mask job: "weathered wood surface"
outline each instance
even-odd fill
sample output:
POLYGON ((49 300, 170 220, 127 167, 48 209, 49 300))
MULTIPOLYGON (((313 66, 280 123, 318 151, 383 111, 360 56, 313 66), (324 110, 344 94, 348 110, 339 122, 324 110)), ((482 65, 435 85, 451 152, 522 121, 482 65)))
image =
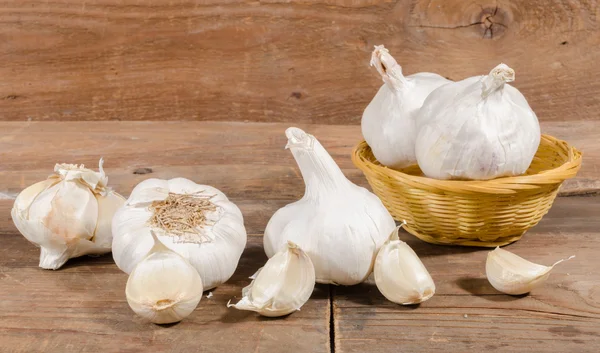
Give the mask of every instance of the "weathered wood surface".
POLYGON ((520 88, 543 121, 598 120, 600 81, 600 26, 600 6, 596 0, 567 1, 555 0, 421 0, 399 1, 368 0, 268 1, 214 0, 59 0, 1 0, 0 5, 0 58, 0 120, 151 120, 287 121, 310 123, 357 124, 364 108, 381 84, 380 78, 368 65, 373 45, 385 43, 407 72, 433 71, 454 79, 485 73, 501 61, 513 66, 517 73, 516 87, 520 88))
MULTIPOLYGON (((552 210, 539 225, 508 249, 533 261, 547 264, 574 254, 576 258, 557 267, 545 286, 522 298, 500 295, 486 283, 483 264, 487 250, 436 246, 420 242, 404 233, 403 237, 421 257, 438 285, 435 297, 417 308, 396 306, 384 300, 372 283, 346 288, 319 287, 309 302, 297 313, 283 319, 263 319, 254 314, 225 308, 226 301, 239 295, 248 278, 265 260, 260 237, 268 220, 276 209, 303 195, 303 183, 289 151, 283 150, 285 123, 132 122, 0 122, 0 350, 11 352, 145 352, 149 351, 314 352, 397 352, 532 351, 560 351, 597 352, 600 348, 600 262, 596 256, 600 247, 600 197, 559 197, 552 210), (203 298, 196 312, 177 326, 165 327, 142 323, 128 308, 124 295, 126 277, 113 263, 110 255, 72 260, 60 271, 45 271, 37 268, 38 250, 17 233, 9 214, 15 196, 23 187, 48 176, 55 162, 83 163, 93 167, 103 155, 110 183, 117 191, 127 196, 134 185, 145 178, 182 176, 221 188, 242 209, 250 238, 236 275, 226 284, 216 289, 212 298, 203 298), (335 330, 330 338, 330 322, 335 330)), ((541 129, 570 142, 584 152, 584 165, 578 178, 563 188, 563 195, 595 194, 600 188, 597 169, 600 164, 599 127, 593 121, 545 122, 541 129)), ((366 186, 363 176, 351 164, 349 153, 361 135, 358 126, 299 125, 318 137, 351 179, 366 186)))

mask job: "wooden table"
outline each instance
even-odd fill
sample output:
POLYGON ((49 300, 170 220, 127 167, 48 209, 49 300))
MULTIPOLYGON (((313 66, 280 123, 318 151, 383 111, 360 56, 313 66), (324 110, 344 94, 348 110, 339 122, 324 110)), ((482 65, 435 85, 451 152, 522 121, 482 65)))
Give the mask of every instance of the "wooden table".
MULTIPOLYGON (((600 352, 600 198, 598 126, 592 121, 543 123, 543 131, 567 140, 584 151, 584 165, 577 178, 566 183, 552 210, 541 223, 508 249, 535 262, 547 264, 576 254, 576 258, 556 267, 546 284, 527 296, 513 297, 496 292, 485 279, 484 263, 488 249, 429 245, 405 233, 400 236, 418 253, 437 284, 436 296, 419 306, 402 307, 383 299, 372 281, 352 287, 318 286, 308 303, 298 312, 280 319, 265 319, 254 313, 225 308, 228 300, 240 297, 241 289, 251 281, 247 278, 266 261, 261 238, 266 223, 276 209, 302 196, 304 185, 291 154, 285 148, 284 130, 290 124, 272 123, 148 122, 0 122, 0 319, 0 351, 5 352, 264 352, 463 352, 467 351, 600 352), (73 259, 57 272, 38 269, 38 250, 16 231, 8 212, 20 189, 47 176, 56 162, 83 163, 94 168, 102 155, 111 186, 126 196, 135 184, 149 177, 168 178, 180 176, 218 187, 241 207, 249 235, 248 245, 233 279, 214 290, 211 298, 204 297, 196 311, 180 324, 161 326, 145 323, 135 316, 126 303, 124 289, 127 276, 114 265, 111 255, 73 259)), ((360 137, 359 126, 298 125, 318 137, 352 181, 366 186, 366 180, 350 161, 350 150, 360 137)))

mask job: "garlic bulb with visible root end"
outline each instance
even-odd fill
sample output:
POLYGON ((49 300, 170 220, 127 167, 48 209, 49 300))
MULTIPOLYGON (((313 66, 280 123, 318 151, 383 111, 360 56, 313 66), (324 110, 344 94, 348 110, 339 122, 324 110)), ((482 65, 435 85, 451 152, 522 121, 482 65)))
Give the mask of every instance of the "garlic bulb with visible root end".
POLYGON ((485 180, 503 176, 512 176, 524 174, 531 163, 540 143, 541 136, 539 122, 523 95, 515 88, 506 83, 514 81, 514 71, 505 64, 500 64, 487 75, 473 77, 443 86, 433 91, 425 101, 417 117, 417 136, 415 146, 416 157, 421 170, 429 177, 440 179, 464 179, 485 180))
POLYGON ((126 286, 126 295, 129 306, 136 314, 153 323, 164 324, 178 322, 193 312, 202 298, 203 290, 202 280, 196 269, 185 259, 162 244, 155 235, 151 232, 154 244, 148 255, 135 266, 128 279, 126 286))
POLYGON ((375 67, 382 77, 384 83, 364 111, 361 122, 362 134, 378 161, 387 166, 394 168, 400 168, 416 164, 416 159, 414 149, 416 134, 415 118, 427 96, 435 89, 451 81, 437 74, 424 72, 406 76, 402 74, 402 69, 384 46, 376 46, 372 53, 370 65, 375 67))
POLYGON ((433 296, 435 292, 435 285, 429 273, 419 258, 409 245, 399 239, 398 235, 399 227, 392 232, 389 240, 380 249, 375 262, 374 275, 376 284, 380 292, 389 300, 395 303, 405 305, 421 303, 427 300, 433 296))
POLYGON ((371 192, 350 182, 344 175, 333 159, 315 137, 297 128, 292 127, 286 130, 287 144, 297 162, 306 185, 304 196, 298 201, 290 204, 276 211, 266 227, 264 237, 264 246, 267 256, 271 257, 289 241, 296 243, 310 256, 315 268, 317 283, 328 283, 344 285, 358 284, 366 279, 372 271, 373 263, 378 250, 395 227, 395 222, 380 200, 371 192))
POLYGON ((515 254, 498 247, 496 249, 488 253, 486 264, 486 276, 491 285, 497 290, 504 293, 512 295, 518 295, 528 293, 533 289, 546 281, 551 271, 557 264, 575 257, 572 256, 567 259, 558 261, 551 266, 545 266, 533 263, 522 258, 515 254))
POLYGON ((287 242, 286 246, 267 261, 267 263, 252 276, 253 280, 249 286, 242 289, 243 298, 236 304, 228 303, 227 307, 234 307, 240 310, 248 310, 257 312, 262 315, 270 317, 284 316, 298 310, 307 302, 313 291, 315 284, 315 270, 310 258, 305 252, 292 242, 287 242))
POLYGON ((238 207, 230 201, 222 192, 211 186, 197 184, 185 178, 176 178, 171 180, 147 179, 136 186, 124 206, 118 210, 113 219, 113 257, 118 267, 126 273, 130 273, 136 265, 142 260, 153 245, 151 230, 155 231, 160 241, 167 247, 185 258, 196 268, 202 279, 205 290, 211 289, 228 280, 234 272, 245 246, 247 238, 242 215, 238 207))
POLYGON ((16 198, 11 214, 14 223, 21 234, 32 243, 41 248, 39 267, 46 269, 58 269, 70 258, 78 257, 83 255, 102 254, 110 252, 112 240, 111 223, 114 213, 126 200, 106 186, 108 179, 103 170, 103 159, 99 163, 99 172, 84 168, 84 165, 56 164, 53 175, 49 176, 47 180, 35 184, 23 190, 16 198))

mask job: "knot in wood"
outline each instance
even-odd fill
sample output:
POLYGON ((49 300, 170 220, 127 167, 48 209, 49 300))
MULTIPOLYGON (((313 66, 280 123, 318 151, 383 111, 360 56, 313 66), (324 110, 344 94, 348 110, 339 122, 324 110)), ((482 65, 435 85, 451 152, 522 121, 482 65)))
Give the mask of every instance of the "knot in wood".
POLYGON ((480 27, 483 38, 493 39, 499 37, 505 33, 509 19, 508 13, 504 10, 497 6, 493 8, 484 8, 480 14, 480 27))

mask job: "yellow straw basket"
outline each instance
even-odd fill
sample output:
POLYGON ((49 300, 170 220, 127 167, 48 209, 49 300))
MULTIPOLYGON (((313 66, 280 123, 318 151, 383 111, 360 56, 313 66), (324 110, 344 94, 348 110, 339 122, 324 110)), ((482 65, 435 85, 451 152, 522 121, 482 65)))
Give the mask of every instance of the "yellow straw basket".
POLYGON ((380 164, 365 141, 358 144, 353 151, 352 159, 354 164, 362 170, 373 190, 397 221, 406 221, 405 229, 410 233, 427 242, 441 244, 492 247, 506 245, 519 239, 530 228, 536 225, 549 210, 563 181, 575 176, 581 165, 581 152, 567 143, 548 135, 542 135, 540 146, 531 165, 525 175, 484 181, 438 180, 425 177, 416 165, 402 170, 394 170, 380 164))

